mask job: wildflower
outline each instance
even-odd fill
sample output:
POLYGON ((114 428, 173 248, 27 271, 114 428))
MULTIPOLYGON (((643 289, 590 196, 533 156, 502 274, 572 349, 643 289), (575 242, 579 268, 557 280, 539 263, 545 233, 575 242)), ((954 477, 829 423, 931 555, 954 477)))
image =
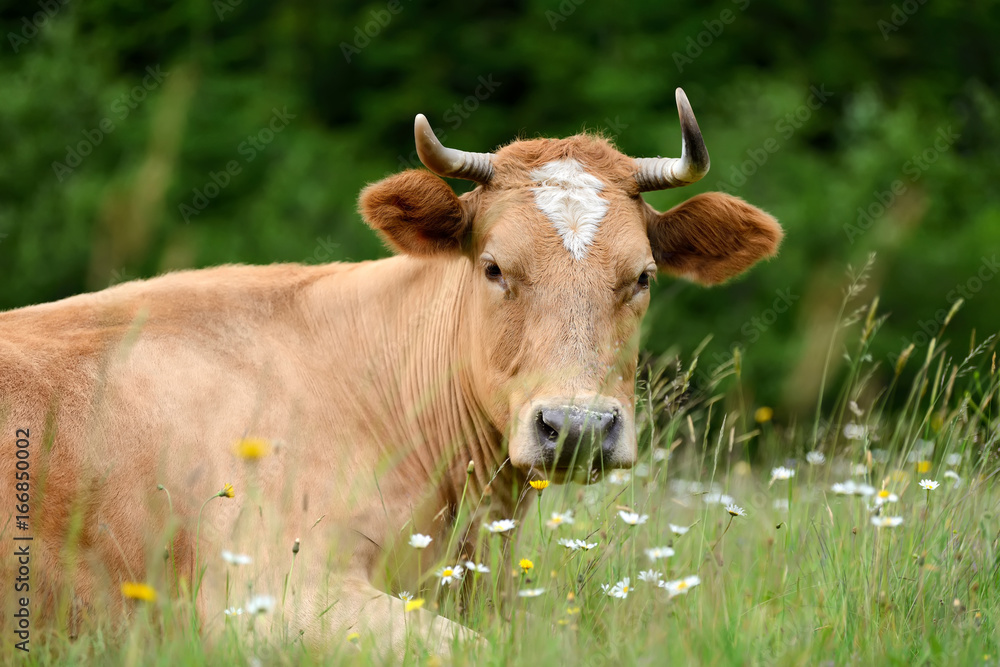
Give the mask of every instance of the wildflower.
POLYGON ((530 570, 534 568, 534 564, 530 559, 522 558, 519 562, 519 566, 524 574, 527 574, 530 570))
POLYGON ((926 460, 922 460, 917 463, 917 473, 921 474, 929 472, 932 466, 931 462, 926 460))
POLYGON ((778 480, 785 481, 783 480, 788 480, 795 475, 795 471, 780 465, 779 467, 773 468, 771 474, 771 478, 772 482, 778 480))
POLYGON ((564 513, 559 513, 555 512, 551 513, 551 518, 545 524, 550 528, 554 529, 564 524, 571 524, 575 522, 572 515, 572 511, 568 511, 564 513))
POLYGON ((700 578, 696 575, 692 575, 682 579, 666 582, 660 582, 659 586, 665 589, 671 598, 682 594, 686 594, 689 589, 700 584, 700 578))
POLYGON ((545 592, 546 588, 534 588, 530 589, 523 589, 518 592, 518 596, 521 597, 528 598, 537 597, 541 595, 545 592))
POLYGON ((871 520, 872 524, 877 527, 897 527, 903 523, 903 517, 879 516, 874 516, 871 520))
POLYGON ((234 498, 234 486, 230 483, 226 483, 222 489, 218 492, 217 496, 219 497, 234 498))
POLYGON ((826 459, 824 454, 818 451, 811 451, 806 454, 806 461, 811 465, 820 465, 824 463, 826 459))
POLYGON ((727 505, 735 502, 731 496, 715 492, 711 492, 704 495, 703 498, 704 502, 708 504, 718 504, 727 505))
POLYGON ((121 592, 126 598, 148 602, 153 602, 157 599, 157 594, 154 588, 148 584, 136 582, 123 582, 121 585, 121 592))
POLYGON ((409 602, 414 599, 412 594, 407 591, 401 591, 398 595, 399 599, 405 602, 409 602))
POLYGON ((852 474, 856 476, 862 476, 868 474, 868 468, 866 464, 860 463, 862 464, 855 464, 852 468, 852 474))
POLYGON ((855 416, 860 417, 863 415, 863 411, 861 410, 856 402, 851 400, 848 405, 849 409, 855 416))
POLYGON ((406 601, 404 608, 404 612, 410 612, 421 608, 424 604, 425 600, 422 598, 416 598, 406 601))
POLYGON ((960 486, 962 481, 959 475, 955 471, 951 470, 947 470, 944 474, 945 479, 946 478, 954 480, 952 488, 956 488, 960 486))
POLYGON ((650 469, 648 464, 641 462, 634 466, 632 470, 633 475, 638 478, 646 478, 650 476, 650 469))
POLYGON ((238 616, 243 614, 244 610, 242 608, 230 607, 224 610, 224 614, 227 616, 238 616))
POLYGON ((542 491, 549 486, 549 480, 530 480, 529 483, 531 487, 538 491, 542 491))
POLYGON ((878 506, 887 503, 893 503, 898 501, 898 495, 895 494, 886 489, 882 489, 875 494, 875 504, 878 506))
POLYGON ((572 551, 581 549, 588 550, 593 549, 598 543, 586 543, 585 541, 577 539, 572 539, 560 538, 558 541, 559 544, 572 551))
POLYGON ((730 515, 734 517, 743 517, 747 516, 747 515, 744 509, 734 504, 728 504, 725 508, 730 515))
POLYGON ((615 469, 608 473, 606 478, 609 483, 617 485, 624 485, 631 481, 631 472, 623 469, 615 469))
POLYGON ((773 417, 773 409, 765 406, 757 409, 754 414, 754 418, 756 422, 761 424, 770 422, 773 417))
POLYGON ((236 442, 233 447, 234 453, 240 458, 247 461, 254 461, 266 457, 271 451, 272 447, 270 442, 261 438, 245 438, 236 442))
POLYGON ((849 481, 844 483, 835 483, 831 486, 831 490, 834 494, 841 495, 852 495, 854 491, 854 481, 849 481))
POLYGON ((662 580, 662 573, 651 569, 646 571, 641 571, 638 576, 638 579, 641 581, 650 583, 657 584, 662 580))
POLYGON ((641 515, 637 513, 622 511, 624 510, 619 510, 618 514, 624 522, 632 526, 644 524, 648 519, 648 515, 641 515))
POLYGON ((466 570, 475 573, 489 573, 490 571, 489 567, 484 564, 477 564, 472 561, 466 561, 464 564, 466 570))
POLYGON ((680 536, 686 534, 690 529, 690 527, 684 526, 680 526, 673 524, 668 524, 669 530, 676 535, 680 536))
POLYGON ((669 460, 670 454, 669 450, 665 448, 661 447, 653 448, 652 457, 654 462, 661 462, 669 460))
POLYGON ((672 556, 676 553, 671 547, 654 547, 645 549, 645 553, 650 560, 655 562, 657 560, 667 558, 672 556))
POLYGON ((439 569, 436 574, 441 580, 441 584, 446 585, 450 584, 454 581, 460 581, 463 575, 463 570, 461 566, 456 565, 454 566, 445 566, 439 569))
POLYGON ((626 577, 612 586, 605 584, 601 584, 602 591, 609 596, 621 599, 626 599, 631 589, 630 584, 630 578, 626 577))
POLYGON ((417 549, 424 549, 432 542, 433 538, 430 536, 418 533, 410 535, 409 544, 410 546, 417 549))
POLYGON ((962 455, 958 453, 950 453, 945 458, 945 462, 947 466, 951 467, 955 467, 959 465, 962 461, 962 455))
POLYGON ((919 482, 920 488, 929 491, 933 490, 939 487, 939 482, 931 480, 925 479, 919 482))
POLYGON ((861 440, 865 437, 867 430, 865 426, 852 423, 845 425, 843 431, 844 437, 849 440, 861 440))
POLYGON ((272 611, 276 602, 275 597, 264 595, 254 597, 246 604, 246 612, 252 615, 268 613, 272 611))
POLYGON ((237 565, 248 565, 252 563, 252 559, 249 555, 234 553, 227 550, 222 550, 221 555, 223 560, 230 564, 237 565))
POLYGON ((360 640, 360 633, 356 632, 352 632, 347 635, 346 638, 347 641, 353 643, 358 643, 360 640))
POLYGON ((503 519, 484 524, 484 528, 492 533, 503 533, 512 530, 515 526, 515 521, 510 519, 503 519))

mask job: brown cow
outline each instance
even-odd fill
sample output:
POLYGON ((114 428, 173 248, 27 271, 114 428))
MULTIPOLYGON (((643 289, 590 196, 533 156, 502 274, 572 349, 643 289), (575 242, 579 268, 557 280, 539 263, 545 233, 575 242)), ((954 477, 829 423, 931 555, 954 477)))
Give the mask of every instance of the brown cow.
MULTIPOLYGON (((406 538, 417 531, 437 537, 422 558, 424 569, 447 556, 442 549, 468 479, 467 497, 479 499, 489 487, 486 517, 512 518, 521 488, 530 476, 590 482, 608 468, 630 466, 635 457, 634 390, 639 325, 649 303, 649 283, 657 270, 708 285, 727 280, 775 251, 783 233, 771 215, 721 192, 701 194, 662 214, 645 203, 640 192, 687 185, 708 172, 708 155, 687 99, 677 90, 684 146, 681 158, 631 159, 596 136, 516 141, 491 154, 465 153, 440 146, 423 115, 415 119, 416 144, 421 159, 435 174, 477 181, 479 187, 460 197, 437 175, 412 169, 370 186, 361 194, 361 214, 398 254, 388 259, 353 264, 236 266, 181 272, 0 314, 0 508, 14 513, 17 439, 27 440, 30 492, 27 532, 5 520, 1 540, 30 534, 33 615, 67 602, 84 617, 98 605, 122 606, 121 581, 146 581, 163 591, 189 588, 205 567, 197 609, 206 628, 221 623, 226 605, 240 606, 251 593, 286 599, 272 617, 315 638, 357 629, 381 633, 397 653, 403 649, 403 602, 388 593, 414 588, 419 574, 406 538), (250 436, 275 444, 273 454, 251 462, 234 455, 233 444, 250 436), (217 557, 221 549, 246 552, 255 560, 247 575, 217 557), (283 588, 297 536, 302 544, 287 593, 283 588), (231 481, 237 495, 203 503, 231 481), (234 579, 227 599, 225 567, 234 579)), ((464 633, 460 626, 421 610, 422 621, 443 629, 443 637, 464 633)), ((4 548, 0 573, 7 582, 18 566, 4 548)), ((4 585, 4 633, 17 605, 4 585)))

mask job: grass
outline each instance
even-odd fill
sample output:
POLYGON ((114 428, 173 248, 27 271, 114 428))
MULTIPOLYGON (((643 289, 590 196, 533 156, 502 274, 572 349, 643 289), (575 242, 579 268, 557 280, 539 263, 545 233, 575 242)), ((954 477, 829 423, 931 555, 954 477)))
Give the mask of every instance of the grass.
MULTIPOLYGON (((829 359, 839 351, 848 357, 838 396, 828 396, 808 425, 779 422, 762 406, 746 405, 740 381, 740 355, 709 374, 674 360, 649 365, 639 381, 640 464, 633 471, 613 474, 599 485, 527 489, 525 501, 539 500, 514 533, 478 533, 496 548, 484 551, 490 573, 464 575, 466 586, 441 586, 432 574, 418 593, 425 606, 473 627, 492 644, 488 650, 457 646, 452 660, 457 664, 996 664, 1000 655, 995 625, 1000 618, 998 530, 998 377, 993 336, 953 355, 938 335, 926 350, 908 350, 894 366, 869 359, 867 348, 882 322, 877 300, 859 305, 866 267, 853 274, 845 293, 840 328, 831 338, 829 359), (638 576, 648 569, 671 581, 696 574, 701 582, 676 596, 638 576), (553 528, 546 525, 552 513, 572 510, 572 520, 553 528), (624 600, 604 592, 627 577, 630 587, 624 600), (670 546, 673 555, 651 562, 646 549, 670 546), (559 539, 583 539, 596 548, 570 550, 559 539), (641 525, 627 525, 620 511, 649 516, 641 525), (875 527, 873 518, 901 517, 896 527, 875 527), (795 471, 789 479, 772 478, 778 465, 795 471), (542 588, 538 597, 516 597, 516 591, 542 588), (746 517, 726 511, 727 501, 745 509, 746 517), (922 478, 940 482, 935 490, 919 488, 922 478), (881 490, 899 499, 877 506, 881 490), (852 341, 840 351, 840 333, 852 341), (677 535, 671 525, 690 528, 677 535)), ((59 631, 35 632, 31 654, 14 656, 18 664, 218 665, 223 664, 380 664, 376 637, 346 637, 321 648, 308 647, 282 631, 262 632, 248 615, 229 617, 225 631, 209 638, 192 631, 190 601, 161 599, 138 609, 125 628, 97 627, 72 640, 59 631)), ((417 637, 408 664, 441 662, 420 649, 417 637)), ((11 660, 11 642, 5 639, 0 655, 11 660)), ((464 498, 468 516, 479 498, 464 498)), ((446 563, 423 564, 432 573, 446 563)))

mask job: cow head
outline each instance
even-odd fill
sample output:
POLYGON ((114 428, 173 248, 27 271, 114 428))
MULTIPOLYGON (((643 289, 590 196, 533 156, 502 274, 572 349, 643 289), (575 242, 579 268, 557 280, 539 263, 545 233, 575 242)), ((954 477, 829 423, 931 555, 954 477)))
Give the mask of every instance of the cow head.
POLYGON ((630 466, 635 459, 634 388, 640 323, 650 303, 650 284, 659 272, 709 285, 725 281, 775 252, 783 232, 771 216, 739 199, 719 192, 700 194, 663 213, 650 208, 639 193, 691 184, 708 173, 709 157, 686 96, 679 88, 676 94, 683 138, 681 158, 629 158, 595 135, 516 141, 491 154, 465 152, 442 147, 422 114, 415 118, 416 149, 423 163, 438 175, 475 180, 480 186, 459 198, 441 178, 425 171, 409 170, 367 187, 360 197, 363 217, 397 250, 411 255, 460 257, 464 268, 461 307, 469 373, 475 397, 500 433, 508 435, 510 462, 520 470, 542 472, 557 481, 594 479, 601 469, 630 466))

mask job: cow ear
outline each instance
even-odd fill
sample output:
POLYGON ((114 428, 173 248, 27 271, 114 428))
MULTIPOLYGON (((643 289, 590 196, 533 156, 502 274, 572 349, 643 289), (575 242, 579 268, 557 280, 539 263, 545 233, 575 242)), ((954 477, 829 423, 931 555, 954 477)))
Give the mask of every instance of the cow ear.
POLYGON ((695 196, 664 213, 652 211, 648 227, 648 234, 654 258, 660 270, 707 285, 721 283, 741 273, 759 260, 774 255, 783 235, 782 229, 772 216, 736 197, 717 192, 710 192, 695 196))
POLYGON ((400 252, 424 256, 460 250, 470 227, 471 216, 467 215, 465 205, 442 179, 426 171, 408 170, 368 186, 362 191, 359 201, 359 209, 367 224, 380 233, 390 246, 400 252))

